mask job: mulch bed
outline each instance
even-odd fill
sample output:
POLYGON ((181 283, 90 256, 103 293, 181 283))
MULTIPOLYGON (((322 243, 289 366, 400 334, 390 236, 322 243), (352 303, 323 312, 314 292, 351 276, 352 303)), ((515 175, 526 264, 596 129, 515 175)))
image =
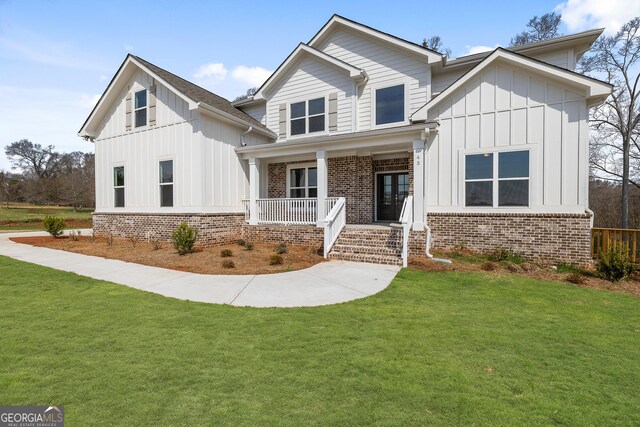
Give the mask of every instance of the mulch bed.
POLYGON ((409 267, 425 271, 444 272, 448 271, 467 272, 480 272, 502 276, 519 275, 541 280, 562 282, 578 286, 625 293, 640 297, 640 273, 636 272, 633 277, 617 282, 612 282, 590 275, 595 274, 595 270, 592 266, 585 269, 589 275, 581 275, 582 283, 572 283, 566 280, 571 278, 571 273, 559 273, 551 266, 528 262, 520 264, 506 263, 490 263, 493 265, 487 266, 487 262, 470 262, 449 252, 440 252, 435 257, 451 259, 454 263, 448 264, 433 261, 425 257, 410 258, 409 267), (491 266, 495 269, 488 271, 491 266))
POLYGON ((255 243, 253 250, 248 250, 237 244, 232 244, 203 248, 196 248, 194 252, 184 255, 178 255, 170 242, 163 242, 161 249, 154 250, 152 244, 142 241, 133 242, 129 239, 114 238, 112 245, 107 245, 107 238, 97 238, 92 242, 90 236, 82 236, 77 240, 73 240, 67 236, 56 238, 48 236, 16 237, 10 239, 14 242, 83 254, 188 272, 207 274, 255 274, 276 273, 307 268, 323 261, 324 258, 316 253, 317 248, 297 245, 287 245, 287 254, 280 254, 284 262, 280 265, 270 265, 270 257, 275 254, 276 245, 255 243), (232 251, 232 257, 221 257, 221 251, 227 249, 232 251), (234 268, 222 267, 223 261, 233 261, 234 268))

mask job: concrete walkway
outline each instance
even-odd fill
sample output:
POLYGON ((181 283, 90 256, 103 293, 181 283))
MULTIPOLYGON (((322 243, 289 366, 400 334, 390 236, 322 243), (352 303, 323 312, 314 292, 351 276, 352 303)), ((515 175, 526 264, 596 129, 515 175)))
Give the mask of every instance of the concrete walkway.
POLYGON ((189 273, 62 251, 15 243, 9 240, 10 237, 47 235, 43 231, 0 234, 0 255, 93 278, 112 282, 178 299, 202 302, 257 307, 311 307, 339 303, 366 297, 378 293, 387 287, 398 271, 400 267, 342 261, 323 262, 304 270, 274 274, 254 275, 212 275, 189 273))

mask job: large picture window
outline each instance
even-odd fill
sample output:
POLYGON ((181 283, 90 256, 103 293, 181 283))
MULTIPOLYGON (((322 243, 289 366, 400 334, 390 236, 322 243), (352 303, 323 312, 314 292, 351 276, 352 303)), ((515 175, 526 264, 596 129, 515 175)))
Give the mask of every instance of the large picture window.
POLYGON ((375 125, 381 125, 399 122, 403 122, 405 119, 405 89, 404 84, 375 90, 375 125))
POLYGON ((160 184, 160 207, 173 207, 173 160, 168 160, 159 162, 160 184))
POLYGON ((120 208, 125 206, 125 185, 124 166, 113 167, 114 197, 114 207, 120 208))
POLYGON ((465 156, 465 205, 469 207, 514 207, 529 206, 529 151, 507 151, 509 152, 474 154, 465 156))
POLYGON ((325 98, 323 97, 290 104, 290 135, 297 135, 325 131, 325 98))
POLYGON ((290 198, 312 198, 317 197, 317 167, 300 167, 298 168, 293 168, 289 169, 289 180, 288 184, 289 186, 288 193, 290 198))
POLYGON ((135 93, 134 100, 134 109, 135 123, 135 127, 139 127, 147 125, 147 90, 142 90, 135 93))

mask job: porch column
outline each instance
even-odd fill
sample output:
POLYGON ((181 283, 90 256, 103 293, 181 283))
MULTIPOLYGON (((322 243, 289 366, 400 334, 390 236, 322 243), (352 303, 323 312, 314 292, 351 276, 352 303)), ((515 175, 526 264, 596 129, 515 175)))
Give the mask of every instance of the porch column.
POLYGON ((424 204, 424 178, 425 170, 424 166, 425 148, 425 140, 413 140, 413 188, 414 192, 413 211, 414 221, 413 226, 413 230, 420 231, 424 230, 424 221, 425 217, 424 204))
POLYGON ((325 202, 328 192, 328 176, 326 156, 325 150, 319 150, 316 152, 317 164, 317 227, 324 227, 324 221, 328 212, 325 211, 325 202))
POLYGON ((249 158, 249 181, 250 205, 249 225, 258 225, 257 199, 259 198, 260 185, 259 160, 255 158, 249 158))

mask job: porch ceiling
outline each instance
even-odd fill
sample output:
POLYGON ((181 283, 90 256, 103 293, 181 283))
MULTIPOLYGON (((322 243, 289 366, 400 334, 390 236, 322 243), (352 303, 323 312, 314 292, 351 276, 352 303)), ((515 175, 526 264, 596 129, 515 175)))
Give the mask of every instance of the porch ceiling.
POLYGON ((408 126, 337 135, 326 135, 282 142, 235 148, 238 155, 244 159, 254 158, 259 159, 298 156, 313 155, 319 150, 324 150, 328 157, 342 156, 350 153, 367 154, 390 152, 411 149, 413 140, 424 140, 424 130, 438 127, 436 123, 423 123, 408 126))

